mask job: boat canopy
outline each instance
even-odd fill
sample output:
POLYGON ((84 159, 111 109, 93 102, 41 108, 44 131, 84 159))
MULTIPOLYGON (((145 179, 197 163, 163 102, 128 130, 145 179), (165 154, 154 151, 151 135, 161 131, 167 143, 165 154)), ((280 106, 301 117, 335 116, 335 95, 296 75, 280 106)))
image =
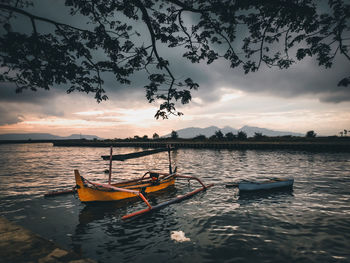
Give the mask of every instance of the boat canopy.
MULTIPOLYGON (((162 152, 174 150, 176 148, 171 147, 167 147, 165 148, 158 148, 156 149, 143 151, 125 154, 112 155, 112 160, 124 161, 124 160, 142 157, 145 156, 162 152)), ((110 160, 111 156, 109 155, 105 155, 101 156, 104 160, 110 160)))

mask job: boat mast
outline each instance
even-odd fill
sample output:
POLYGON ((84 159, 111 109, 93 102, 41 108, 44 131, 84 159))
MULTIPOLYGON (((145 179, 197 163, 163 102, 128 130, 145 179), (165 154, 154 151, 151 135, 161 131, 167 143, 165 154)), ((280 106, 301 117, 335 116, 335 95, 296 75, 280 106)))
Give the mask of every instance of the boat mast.
POLYGON ((108 184, 111 184, 112 167, 112 158, 113 148, 111 145, 110 150, 110 156, 109 171, 109 175, 108 184))
POLYGON ((168 146, 167 144, 168 151, 169 165, 169 174, 172 174, 171 157, 170 150, 171 149, 169 144, 168 146))

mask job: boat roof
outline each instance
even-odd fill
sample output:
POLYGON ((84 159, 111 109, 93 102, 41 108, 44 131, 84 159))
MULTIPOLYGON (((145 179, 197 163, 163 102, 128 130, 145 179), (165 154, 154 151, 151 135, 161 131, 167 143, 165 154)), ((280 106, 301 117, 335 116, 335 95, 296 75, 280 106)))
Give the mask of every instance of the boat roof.
MULTIPOLYGON (((171 148, 165 147, 167 148, 157 148, 152 150, 148 150, 131 153, 126 154, 122 154, 112 155, 112 160, 124 161, 125 160, 130 159, 137 158, 149 155, 154 154, 161 152, 174 150, 176 148, 170 147, 171 148)), ((110 155, 105 155, 101 156, 104 160, 108 160, 110 159, 110 155)))

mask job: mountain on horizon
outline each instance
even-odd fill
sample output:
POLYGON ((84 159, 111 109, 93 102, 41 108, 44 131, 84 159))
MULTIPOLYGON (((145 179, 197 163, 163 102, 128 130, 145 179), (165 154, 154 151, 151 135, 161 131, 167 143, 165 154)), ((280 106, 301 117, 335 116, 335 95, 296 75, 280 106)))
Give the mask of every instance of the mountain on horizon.
MULTIPOLYGON (((231 132, 236 135, 239 131, 244 131, 247 135, 249 137, 253 137, 255 133, 260 133, 263 135, 271 137, 280 136, 284 136, 288 135, 295 136, 305 136, 303 135, 305 134, 286 131, 277 131, 269 129, 250 126, 246 125, 239 129, 236 129, 229 126, 225 126, 224 128, 220 128, 216 126, 212 126, 204 128, 194 127, 192 127, 176 130, 177 133, 180 138, 193 138, 199 135, 205 135, 207 138, 215 134, 216 131, 220 130, 224 134, 231 132)), ((163 136, 162 137, 171 137, 171 133, 163 136)))
POLYGON ((10 133, 8 134, 0 134, 0 140, 56 140, 77 139, 88 139, 90 140, 95 138, 98 139, 102 139, 97 136, 93 135, 73 134, 69 136, 60 136, 54 135, 47 133, 10 133))
POLYGON ((269 129, 257 127, 249 126, 246 125, 239 129, 239 131, 243 131, 248 134, 247 135, 248 137, 252 137, 256 134, 254 133, 260 133, 263 135, 272 137, 279 136, 286 136, 290 135, 291 136, 295 136, 300 137, 305 136, 305 134, 292 132, 286 131, 277 131, 269 129))
MULTIPOLYGON (((227 126, 226 128, 221 129, 216 126, 212 126, 204 128, 192 127, 181 129, 176 131, 178 134, 180 138, 191 138, 195 137, 199 135, 204 135, 207 137, 209 137, 215 134, 216 131, 221 130, 224 134, 228 132, 238 133, 237 132, 237 130, 227 126)), ((162 137, 170 137, 171 135, 172 134, 168 134, 164 136, 162 137)))

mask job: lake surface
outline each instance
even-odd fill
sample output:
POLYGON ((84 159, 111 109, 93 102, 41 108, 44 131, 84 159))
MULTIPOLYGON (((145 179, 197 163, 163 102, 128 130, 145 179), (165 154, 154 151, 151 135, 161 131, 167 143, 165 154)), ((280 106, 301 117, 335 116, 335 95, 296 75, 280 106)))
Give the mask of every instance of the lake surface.
MULTIPOLYGON (((172 154, 173 161, 178 167, 178 174, 195 175, 208 184, 215 182, 215 186, 189 199, 130 221, 122 222, 121 216, 146 207, 139 201, 127 203, 111 203, 107 205, 86 205, 81 203, 76 195, 67 195, 48 198, 42 197, 46 191, 70 188, 75 185, 73 171, 78 168, 81 174, 92 181, 107 182, 107 176, 103 171, 108 168, 108 162, 99 157, 110 153, 108 148, 68 147, 54 147, 50 144, 8 144, 0 146, 0 215, 5 217, 69 249, 100 262, 305 262, 350 262, 350 153, 314 153, 291 151, 253 151, 181 149, 172 154), (270 177, 295 177, 294 190, 241 195, 235 190, 224 185, 241 179, 264 178, 270 177), (180 243, 170 239, 171 231, 183 231, 190 241, 180 243)), ((160 153, 155 155, 126 161, 113 163, 113 180, 137 178, 149 170, 168 171, 167 153, 160 153)), ((176 182, 176 187, 162 194, 150 197, 151 204, 156 204, 199 187, 194 181, 189 184, 186 180, 176 182)), ((117 148, 113 153, 126 153, 142 150, 137 148, 117 148)))

